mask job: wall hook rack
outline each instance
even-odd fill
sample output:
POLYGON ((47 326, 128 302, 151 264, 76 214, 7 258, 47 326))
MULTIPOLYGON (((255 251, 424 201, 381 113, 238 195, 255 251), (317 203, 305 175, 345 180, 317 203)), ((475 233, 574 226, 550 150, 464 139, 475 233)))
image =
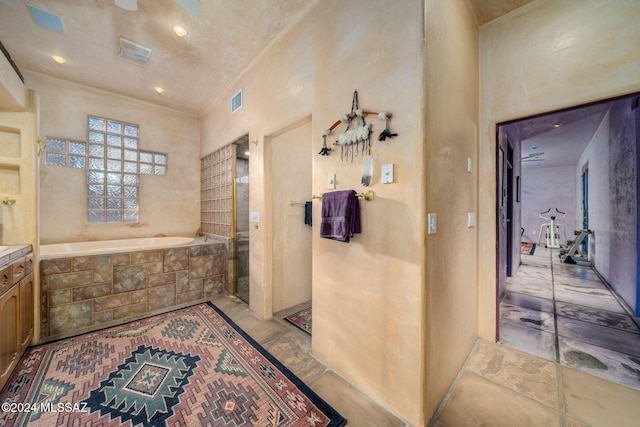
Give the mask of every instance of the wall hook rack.
MULTIPOLYGON (((385 121, 385 127, 378 137, 378 141, 384 141, 388 138, 396 137, 398 133, 392 133, 389 127, 389 122, 393 115, 385 111, 378 112, 361 109, 359 106, 358 95, 357 91, 354 91, 351 110, 349 113, 343 115, 327 129, 323 133, 323 146, 318 154, 328 156, 333 149, 327 145, 327 139, 339 125, 343 123, 346 125, 346 129, 338 135, 338 139, 332 144, 341 146, 341 159, 350 158, 352 162, 354 157, 360 151, 369 157, 371 156, 371 149, 370 136, 372 132, 372 127, 371 123, 366 123, 365 116, 374 115, 385 121)), ((368 183, 363 182, 364 186, 368 186, 368 183)))

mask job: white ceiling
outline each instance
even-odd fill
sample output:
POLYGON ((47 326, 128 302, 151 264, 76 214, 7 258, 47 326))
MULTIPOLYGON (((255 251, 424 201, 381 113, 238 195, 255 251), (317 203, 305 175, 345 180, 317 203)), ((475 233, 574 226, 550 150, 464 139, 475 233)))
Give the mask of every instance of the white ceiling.
MULTIPOLYGON (((274 38, 303 15, 320 0, 200 0, 201 9, 192 16, 173 0, 137 0, 137 11, 129 11, 116 7, 113 0, 0 0, 0 39, 20 70, 41 73, 199 115, 256 57, 274 38), (149 64, 144 69, 116 57, 120 36, 153 49, 149 64), (65 35, 37 26, 27 8, 28 4, 60 17, 64 27, 65 35), (190 33, 184 38, 179 38, 170 29, 176 24, 185 27, 190 33), (68 59, 66 64, 60 65, 51 60, 51 55, 58 55, 68 59), (153 90, 154 86, 164 87, 165 91, 161 96, 153 90)), ((471 0, 479 23, 483 24, 526 3, 531 0, 471 0)))
MULTIPOLYGON (((41 73, 199 115, 276 37, 299 19, 320 0, 200 0, 201 9, 192 16, 173 0, 137 0, 137 11, 129 11, 116 7, 113 0, 0 0, 0 39, 20 70, 41 73), (144 68, 117 58, 120 36, 153 49, 149 64, 144 68), (61 17, 65 35, 36 25, 26 5, 34 6, 61 17), (190 33, 181 39, 171 31, 172 25, 182 25, 190 33), (59 65, 51 59, 52 54, 67 58, 67 64, 59 65), (165 92, 157 95, 153 86, 163 87, 165 92)), ((575 164, 600 122, 608 106, 591 106, 573 111, 560 112, 512 123, 523 138, 523 157, 536 152, 544 152, 539 161, 525 161, 522 167, 551 166, 575 164), (564 124, 559 128, 552 127, 557 121, 564 124)), ((532 0, 470 0, 480 26, 527 4, 532 0)))
MULTIPOLYGON (((0 39, 20 70, 41 73, 199 115, 276 37, 299 19, 320 0, 200 0, 201 9, 192 16, 173 0, 137 0, 137 11, 129 11, 116 7, 113 0, 0 0, 0 39), (144 68, 117 58, 120 36, 153 49, 149 64, 144 68), (61 17, 65 35, 36 25, 26 5, 34 6, 61 17), (172 25, 181 25, 190 33, 181 39, 171 31, 172 25), (67 58, 67 64, 59 65, 51 59, 52 54, 67 58), (164 94, 156 94, 154 86, 165 88, 164 94)), ((524 162, 523 167, 575 164, 603 117, 604 110, 592 106, 572 112, 564 112, 527 119, 514 123, 523 139, 523 157, 535 152, 544 152, 542 162, 524 162), (554 122, 563 122, 562 128, 553 128, 554 122)), ((470 0, 480 26, 527 4, 532 0, 470 0)))
POLYGON ((518 8, 532 1, 533 0, 469 0, 474 9, 476 16, 479 25, 483 25, 518 8))
POLYGON ((21 71, 38 72, 199 115, 251 62, 263 49, 289 25, 297 20, 317 0, 201 0, 201 10, 192 16, 173 0, 137 0, 138 11, 127 11, 116 6, 113 0, 0 0, 0 39, 21 71), (120 36, 154 49, 146 69, 117 58, 118 45, 120 36), (37 7, 62 18, 65 35, 36 25, 26 4, 37 7), (181 25, 190 33, 181 39, 171 31, 172 25, 181 25), (67 59, 67 64, 55 64, 50 55, 58 55, 67 59), (161 96, 153 90, 154 86, 164 87, 165 91, 161 96))
POLYGON ((612 103, 606 101, 601 103, 546 114, 522 120, 505 125, 516 127, 522 143, 522 168, 573 166, 577 165, 579 160, 601 123, 612 103))

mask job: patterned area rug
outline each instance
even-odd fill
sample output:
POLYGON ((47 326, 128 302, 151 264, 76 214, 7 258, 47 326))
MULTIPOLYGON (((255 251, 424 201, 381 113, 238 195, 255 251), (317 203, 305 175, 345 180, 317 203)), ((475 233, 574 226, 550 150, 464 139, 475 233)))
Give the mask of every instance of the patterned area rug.
POLYGON ((312 313, 311 308, 307 308, 284 318, 294 325, 310 335, 312 334, 312 313))
POLYGON ((343 426, 347 421, 245 333, 212 304, 200 304, 194 306, 104 330, 34 347, 26 352, 0 395, 2 406, 0 425, 7 426, 177 426, 343 426))
POLYGON ((536 247, 536 243, 528 243, 524 242, 522 243, 521 244, 521 254, 528 255, 533 255, 535 251, 536 247))

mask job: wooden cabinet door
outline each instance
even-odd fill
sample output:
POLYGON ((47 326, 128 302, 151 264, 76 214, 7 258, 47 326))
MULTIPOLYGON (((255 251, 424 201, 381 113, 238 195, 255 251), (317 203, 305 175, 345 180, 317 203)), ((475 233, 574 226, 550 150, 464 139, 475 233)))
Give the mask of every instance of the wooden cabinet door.
POLYGON ((34 295, 33 274, 30 274, 20 282, 20 296, 19 294, 20 309, 19 313, 20 319, 20 354, 22 354, 31 342, 34 331, 34 295))
POLYGON ((13 369, 17 363, 20 355, 19 330, 18 315, 19 317, 19 287, 15 286, 0 297, 0 323, 1 327, 0 340, 0 389, 4 386, 13 369))

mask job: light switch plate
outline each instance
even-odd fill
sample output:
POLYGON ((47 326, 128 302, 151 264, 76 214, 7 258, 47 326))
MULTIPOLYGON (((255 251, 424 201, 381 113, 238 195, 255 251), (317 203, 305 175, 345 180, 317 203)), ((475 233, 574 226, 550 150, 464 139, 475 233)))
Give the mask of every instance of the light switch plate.
POLYGON ((394 181, 394 165, 392 164, 383 164, 382 167, 382 183, 384 184, 393 183, 394 181))
POLYGON ((336 188, 336 174, 329 174, 328 177, 328 189, 332 190, 336 188))
POLYGON ((250 212, 250 222, 253 223, 259 223, 260 221, 260 213, 258 212, 250 212))
POLYGON ((437 229, 437 215, 434 213, 428 213, 428 234, 435 234, 437 229))
POLYGON ((476 214, 474 213, 468 213, 468 228, 470 228, 475 227, 476 223, 476 214))

